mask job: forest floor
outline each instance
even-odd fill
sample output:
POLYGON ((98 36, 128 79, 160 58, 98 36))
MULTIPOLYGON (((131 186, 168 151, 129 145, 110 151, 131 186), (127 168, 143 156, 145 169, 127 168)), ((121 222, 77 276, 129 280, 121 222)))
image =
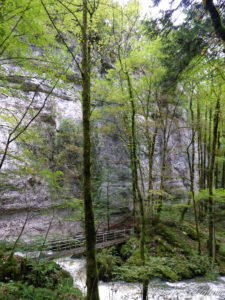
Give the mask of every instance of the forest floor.
MULTIPOLYGON (((98 252, 98 263, 100 279, 104 281, 119 280, 123 280, 129 282, 139 282, 145 279, 159 278, 164 280, 175 281, 194 278, 200 276, 206 277, 208 279, 216 279, 220 274, 225 275, 225 232, 222 224, 218 229, 216 239, 216 249, 217 253, 215 266, 213 270, 208 256, 207 243, 208 238, 207 223, 203 222, 200 226, 201 250, 201 254, 198 253, 198 241, 193 220, 189 220, 182 223, 170 217, 162 217, 158 223, 147 222, 146 227, 146 241, 145 252, 146 262, 144 267, 140 257, 138 227, 136 233, 131 237, 129 241, 122 245, 115 246, 108 249, 104 249, 98 252)), ((128 219, 127 223, 132 222, 128 219)))

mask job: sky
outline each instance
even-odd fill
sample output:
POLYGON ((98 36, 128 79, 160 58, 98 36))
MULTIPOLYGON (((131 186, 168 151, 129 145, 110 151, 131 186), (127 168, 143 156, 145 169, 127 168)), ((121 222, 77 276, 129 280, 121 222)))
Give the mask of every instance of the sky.
MULTIPOLYGON (((180 0, 178 0, 174 1, 172 8, 168 0, 162 0, 158 7, 153 7, 153 4, 151 0, 140 0, 140 1, 142 5, 143 12, 148 13, 150 13, 151 16, 156 17, 159 13, 160 10, 168 10, 168 9, 177 7, 180 2, 180 0)), ((177 11, 175 12, 174 13, 174 20, 172 20, 176 23, 180 23, 183 19, 183 15, 181 12, 177 11)))
MULTIPOLYGON (((160 15, 160 10, 168 10, 168 9, 177 7, 177 6, 180 2, 180 0, 175 0, 172 7, 170 5, 170 1, 168 0, 161 0, 161 1, 158 7, 153 7, 153 3, 152 0, 139 0, 142 6, 142 15, 152 16, 154 18, 160 15)), ((184 14, 177 10, 174 14, 173 20, 175 24, 176 25, 178 25, 183 22, 184 14)), ((129 1, 127 0, 119 0, 117 1, 123 5, 124 5, 129 1)))

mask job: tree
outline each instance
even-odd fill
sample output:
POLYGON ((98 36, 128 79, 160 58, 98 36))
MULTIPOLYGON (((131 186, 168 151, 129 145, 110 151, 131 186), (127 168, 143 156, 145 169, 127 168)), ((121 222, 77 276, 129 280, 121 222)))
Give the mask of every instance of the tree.
POLYGON ((90 41, 88 38, 88 4, 87 0, 83 0, 83 6, 82 41, 82 97, 83 119, 83 182, 84 201, 85 223, 86 247, 86 254, 87 293, 87 300, 99 300, 98 285, 98 273, 96 259, 96 233, 94 220, 93 203, 92 198, 91 175, 91 151, 90 128, 90 58, 90 41))
POLYGON ((218 10, 214 4, 213 0, 203 0, 203 3, 206 10, 207 11, 209 12, 213 25, 214 28, 217 35, 225 42, 225 28, 223 24, 222 19, 218 10))
POLYGON ((220 119, 220 107, 221 87, 218 94, 217 95, 214 89, 215 94, 217 99, 216 104, 214 116, 213 129, 213 136, 212 147, 211 158, 209 168, 208 180, 209 196, 209 254, 212 259, 212 268, 214 267, 216 252, 215 230, 214 209, 215 209, 214 204, 213 194, 214 178, 215 162, 217 151, 217 150, 218 128, 220 119))

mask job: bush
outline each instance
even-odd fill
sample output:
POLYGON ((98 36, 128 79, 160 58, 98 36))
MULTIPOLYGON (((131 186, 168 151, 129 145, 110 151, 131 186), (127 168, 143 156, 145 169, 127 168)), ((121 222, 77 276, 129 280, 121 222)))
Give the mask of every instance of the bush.
POLYGON ((192 254, 188 259, 188 266, 191 270, 195 276, 203 276, 207 274, 208 270, 210 270, 211 269, 209 257, 205 255, 198 255, 194 253, 192 253, 192 254))
POLYGON ((136 238, 132 238, 130 239, 124 244, 122 246, 120 250, 120 255, 122 259, 127 260, 132 254, 135 248, 136 249, 138 246, 138 242, 136 238))
POLYGON ((112 254, 109 249, 104 249, 99 253, 97 255, 97 262, 99 274, 99 279, 106 282, 111 280, 115 275, 115 273, 114 273, 117 268, 121 263, 121 261, 119 257, 112 255, 112 254))
POLYGON ((224 243, 220 243, 222 244, 219 244, 218 254, 220 254, 220 255, 225 257, 225 244, 224 243))
POLYGON ((2 257, 0 261, 0 281, 7 282, 5 281, 14 280, 18 280, 19 278, 20 271, 19 266, 17 259, 13 256, 11 255, 5 258, 3 254, 2 257))
POLYGON ((72 285, 73 283, 72 277, 71 277, 69 273, 61 269, 59 265, 52 261, 47 262, 43 260, 38 262, 32 261, 25 259, 24 258, 21 265, 22 281, 35 286, 36 287, 40 287, 44 288, 54 289, 57 285, 66 283, 72 285))
POLYGON ((83 299, 81 292, 77 289, 73 287, 64 286, 62 287, 59 286, 57 289, 53 290, 45 288, 35 288, 34 286, 21 283, 22 282, 14 282, 12 281, 8 283, 0 283, 0 299, 3 300, 13 300, 17 299, 24 300, 47 300, 64 299, 79 300, 83 299))
POLYGON ((36 261, 27 259, 12 255, 8 256, 2 250, 0 260, 0 283, 0 300, 13 300, 17 299, 24 300, 42 300, 69 299, 74 300, 83 299, 82 293, 78 289, 73 287, 73 280, 70 274, 62 269, 59 265, 52 261, 42 260, 36 261))
POLYGON ((200 256, 194 253, 188 258, 182 255, 171 257, 146 257, 146 264, 143 268, 140 256, 140 252, 137 248, 133 254, 127 261, 123 266, 118 268, 119 275, 118 273, 117 279, 121 280, 139 282, 147 277, 147 279, 159 278, 165 280, 174 281, 193 278, 195 276, 209 276, 208 270, 210 270, 210 264, 209 260, 207 256, 200 256))

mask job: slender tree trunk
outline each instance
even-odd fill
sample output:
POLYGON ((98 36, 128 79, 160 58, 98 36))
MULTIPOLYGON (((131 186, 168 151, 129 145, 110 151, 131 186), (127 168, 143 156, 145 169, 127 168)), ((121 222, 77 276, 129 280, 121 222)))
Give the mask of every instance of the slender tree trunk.
POLYGON ((207 152, 208 152, 208 163, 207 172, 208 172, 207 181, 209 178, 209 172, 211 157, 212 137, 212 108, 210 103, 209 118, 209 127, 208 125, 209 131, 208 146, 207 152))
MULTIPOLYGON (((197 147, 198 153, 198 176, 199 182, 198 187, 199 185, 199 190, 202 190, 204 185, 203 178, 204 169, 203 162, 202 140, 202 134, 201 121, 201 117, 200 104, 198 99, 197 101, 197 118, 196 122, 197 134, 197 141, 198 149, 197 147)), ((200 200, 198 206, 198 211, 199 219, 202 220, 204 215, 204 200, 200 200)), ((192 113, 193 115, 193 110, 192 113)))
MULTIPOLYGON (((161 169, 160 186, 160 190, 162 193, 165 189, 165 180, 166 162, 166 153, 167 149, 166 140, 165 134, 166 136, 166 130, 164 127, 163 140, 163 148, 161 162, 161 169)), ((161 195, 160 194, 159 199, 158 207, 157 209, 158 217, 160 217, 160 215, 162 208, 163 200, 163 196, 161 195)))
POLYGON ((213 139, 210 164, 208 179, 209 199, 208 209, 209 209, 208 215, 209 231, 209 256, 211 257, 212 261, 212 268, 214 267, 215 259, 215 230, 214 209, 213 189, 214 177, 214 172, 216 155, 217 151, 218 131, 219 120, 220 112, 220 98, 218 95, 214 116, 213 139))
POLYGON ((137 203, 137 195, 136 191, 135 174, 135 167, 134 156, 132 142, 132 135, 130 138, 130 153, 131 163, 132 179, 132 191, 133 207, 133 216, 134 224, 136 224, 136 219, 137 203))
POLYGON ((107 228, 109 232, 110 226, 110 209, 109 194, 109 181, 107 184, 106 194, 107 202, 107 228))
POLYGON ((204 135, 204 143, 203 160, 203 164, 204 168, 203 175, 203 189, 207 188, 206 187, 207 173, 206 169, 206 165, 207 149, 207 125, 208 111, 206 107, 205 118, 204 135))
POLYGON ((198 141, 198 164, 199 182, 199 188, 200 190, 203 189, 203 160, 202 143, 202 136, 201 119, 200 104, 198 100, 197 105, 197 123, 198 141))
MULTIPOLYGON (((199 224, 198 220, 197 207, 195 197, 195 190, 194 186, 195 180, 195 121, 193 108, 192 97, 191 95, 190 102, 191 122, 191 126, 192 126, 191 130, 192 134, 192 138, 190 143, 186 150, 187 154, 189 168, 190 178, 190 193, 191 195, 188 200, 188 205, 190 205, 192 199, 194 209, 195 225, 198 243, 198 250, 199 256, 201 253, 201 243, 199 231, 199 224), (192 147, 191 158, 190 157, 189 150, 190 146, 192 147)), ((189 207, 185 207, 182 212, 180 221, 183 222, 184 218, 185 215, 189 207)), ((198 129, 198 124, 197 127, 198 129)))
MULTIPOLYGON (((212 140, 212 105, 210 104, 209 112, 208 127, 208 136, 207 153, 207 166, 206 168, 207 172, 207 187, 209 187, 209 176, 210 166, 211 158, 212 140)), ((205 201, 204 211, 204 215, 207 215, 208 213, 208 209, 209 201, 205 201)))
POLYGON ((225 189, 225 151, 224 153, 223 162, 222 173, 221 184, 221 188, 225 189))
POLYGON ((27 223, 29 216, 29 210, 26 215, 26 217, 22 227, 17 238, 14 243, 11 250, 11 254, 9 255, 13 256, 14 253, 17 245, 23 233, 27 223))
POLYGON ((190 190, 192 197, 193 205, 194 209, 195 223, 196 231, 198 242, 198 250, 199 256, 201 253, 201 243, 199 231, 199 227, 197 209, 195 197, 195 191, 194 187, 195 179, 195 138, 194 119, 194 114, 192 102, 192 98, 191 96, 190 103, 191 118, 192 124, 192 139, 191 143, 192 149, 192 156, 190 160, 189 149, 187 149, 187 153, 189 166, 190 174, 190 181, 191 183, 190 190))
MULTIPOLYGON (((129 94, 129 98, 131 106, 131 121, 132 143, 133 162, 134 174, 134 179, 136 191, 137 191, 139 206, 141 225, 140 246, 140 251, 142 263, 143 266, 145 266, 145 222, 144 203, 143 198, 140 191, 138 181, 138 159, 137 154, 136 133, 136 125, 135 121, 136 111, 136 107, 131 83, 129 74, 126 71, 126 75, 128 86, 129 94)), ((143 281, 142 300, 147 300, 148 286, 148 281, 147 279, 143 279, 143 281)))
POLYGON ((91 132, 90 123, 90 60, 88 46, 88 37, 87 33, 88 27, 87 15, 88 11, 87 4, 87 0, 83 0, 83 15, 82 38, 82 102, 83 118, 83 183, 84 203, 85 225, 86 249, 86 272, 87 296, 87 300, 99 300, 98 283, 98 273, 96 259, 96 234, 94 218, 93 203, 92 197, 91 178, 91 139, 90 134, 91 132))
POLYGON ((156 125, 155 127, 152 139, 149 138, 148 149, 148 161, 149 165, 148 188, 148 204, 150 207, 150 211, 152 211, 153 207, 152 195, 151 192, 153 188, 153 162, 155 149, 155 145, 158 129, 156 125))
MULTIPOLYGON (((219 163, 220 162, 216 161, 215 170, 215 188, 218 189, 219 187, 219 163)), ((219 150, 221 145, 220 142, 220 132, 218 132, 217 148, 217 153, 219 150)))

